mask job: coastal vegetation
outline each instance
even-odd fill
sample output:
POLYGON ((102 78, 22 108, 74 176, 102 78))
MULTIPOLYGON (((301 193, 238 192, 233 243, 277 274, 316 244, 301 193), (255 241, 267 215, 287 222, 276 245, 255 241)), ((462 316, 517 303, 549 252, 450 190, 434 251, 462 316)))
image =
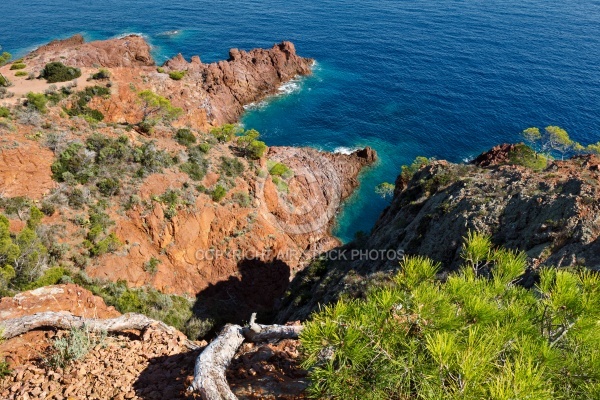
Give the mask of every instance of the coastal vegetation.
POLYGON ((566 130, 558 126, 546 126, 543 131, 536 127, 532 127, 525 129, 522 133, 524 138, 535 151, 548 155, 559 154, 562 160, 566 156, 578 154, 600 154, 600 142, 594 144, 590 144, 586 146, 572 139, 566 130))
POLYGON ((172 71, 169 73, 169 77, 174 80, 181 80, 186 75, 186 71, 172 71))
POLYGON ((442 280, 437 276, 441 266, 426 257, 408 256, 401 264, 401 270, 391 281, 372 287, 364 299, 343 299, 313 315, 300 337, 311 382, 309 393, 314 398, 358 398, 381 399, 397 398, 450 399, 538 399, 561 398, 585 399, 598 398, 600 394, 600 331, 596 328, 600 315, 600 277, 593 272, 546 269, 540 272, 536 286, 528 290, 518 284, 527 267, 526 254, 493 247, 488 236, 471 232, 462 244, 462 269, 442 280))
POLYGON ((26 68, 26 64, 25 64, 22 62, 15 62, 11 65, 10 70, 21 70, 25 68, 26 68))
POLYGON ((70 81, 75 79, 81 76, 81 70, 77 68, 65 66, 62 62, 52 62, 45 65, 44 69, 41 71, 40 78, 45 79, 49 83, 56 83, 70 81))
POLYGON ((138 126, 141 132, 146 133, 150 133, 156 124, 161 121, 170 121, 180 116, 183 112, 182 108, 175 107, 172 105, 170 100, 149 90, 145 90, 138 93, 138 97, 142 107, 143 117, 138 126))

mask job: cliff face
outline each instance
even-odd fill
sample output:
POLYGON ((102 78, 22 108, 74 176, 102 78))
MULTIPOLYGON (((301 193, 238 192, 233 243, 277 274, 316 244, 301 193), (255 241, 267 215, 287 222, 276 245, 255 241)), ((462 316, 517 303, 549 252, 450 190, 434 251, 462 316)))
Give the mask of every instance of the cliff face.
MULTIPOLYGON (((223 202, 216 203, 205 195, 198 196, 192 207, 188 207, 170 219, 165 217, 165 208, 157 203, 150 209, 135 206, 125 217, 116 216, 116 233, 126 244, 124 251, 104 256, 86 270, 91 276, 113 280, 125 280, 134 286, 151 285, 165 292, 195 294, 236 277, 231 284, 249 284, 258 272, 270 268, 274 278, 255 281, 251 292, 260 293, 263 308, 282 295, 290 277, 316 255, 340 245, 339 241, 330 235, 330 228, 343 200, 349 196, 358 184, 357 178, 361 169, 374 161, 375 152, 368 148, 350 155, 325 153, 309 148, 271 147, 266 157, 271 162, 279 162, 288 166, 294 175, 285 182, 286 188, 277 187, 271 175, 261 177, 250 171, 236 179, 235 188, 223 202), (154 276, 144 271, 144 265, 152 255, 162 262, 154 276), (250 203, 243 205, 234 200, 236 194, 250 193, 250 203)), ((187 176, 181 173, 149 176, 139 192, 142 202, 148 201, 170 189, 181 189, 187 180, 187 176)), ((218 173, 208 174, 203 183, 208 186, 219 178, 218 173)), ((264 172, 268 164, 263 160, 264 172)))
MULTIPOLYGON (((408 181, 399 176, 396 182, 396 190, 390 205, 382 214, 368 237, 347 247, 348 253, 352 250, 372 250, 392 254, 399 253, 425 255, 441 263, 447 270, 457 268, 464 236, 471 230, 491 235, 494 244, 527 252, 532 270, 544 265, 556 267, 583 266, 596 270, 600 270, 600 160, 595 156, 583 156, 564 161, 553 161, 544 170, 537 172, 521 165, 511 165, 510 154, 515 146, 503 145, 481 155, 470 165, 434 161, 423 167, 408 181)), ((358 256, 353 260, 329 262, 330 269, 319 276, 307 276, 308 270, 294 282, 295 299, 281 313, 281 319, 305 318, 318 304, 334 300, 341 291, 350 290, 365 277, 398 269, 398 257, 358 256), (312 285, 301 285, 301 279, 312 280, 312 285), (307 292, 314 294, 313 298, 307 297, 307 292)))

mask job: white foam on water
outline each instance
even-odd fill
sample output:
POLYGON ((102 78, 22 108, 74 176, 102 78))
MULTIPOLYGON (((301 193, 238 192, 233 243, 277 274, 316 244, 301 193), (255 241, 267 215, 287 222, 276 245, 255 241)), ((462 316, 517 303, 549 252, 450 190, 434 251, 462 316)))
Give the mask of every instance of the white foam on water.
POLYGON ((170 31, 165 31, 157 34, 156 36, 163 36, 161 37, 168 36, 175 36, 181 33, 181 31, 179 30, 168 30, 170 31))
POLYGON ((281 85, 278 89, 278 90, 279 95, 288 95, 297 92, 301 89, 300 81, 296 78, 295 78, 281 85))
POLYGON ((333 151, 333 153, 343 154, 348 155, 352 154, 355 151, 360 149, 355 147, 353 148, 342 146, 339 147, 336 147, 333 151))
POLYGON ((246 111, 257 110, 265 108, 268 104, 269 103, 265 100, 264 100, 257 102, 253 102, 243 106, 243 107, 246 111))
POLYGON ((116 39, 120 39, 124 38, 128 36, 138 36, 143 38, 146 39, 149 37, 143 33, 135 32, 127 32, 115 36, 112 38, 116 39))

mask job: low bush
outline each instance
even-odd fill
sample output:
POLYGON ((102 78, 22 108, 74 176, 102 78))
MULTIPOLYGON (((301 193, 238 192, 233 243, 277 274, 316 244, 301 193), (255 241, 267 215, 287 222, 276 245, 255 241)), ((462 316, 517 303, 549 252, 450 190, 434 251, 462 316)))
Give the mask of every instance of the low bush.
POLYGON ((219 202, 226 196, 227 192, 227 191, 223 186, 219 184, 215 188, 212 193, 212 197, 213 201, 218 202, 219 202))
POLYGON ((412 256, 405 259, 391 285, 372 288, 363 299, 346 299, 326 307, 312 317, 301 334, 301 343, 305 360, 302 366, 309 370, 310 384, 309 393, 312 398, 427 399, 552 399, 556 398, 587 399, 598 398, 600 391, 600 332, 596 327, 600 316, 600 277, 595 273, 548 269, 541 272, 537 286, 529 290, 516 284, 528 265, 525 254, 491 247, 490 237, 470 233, 462 249, 463 265, 459 272, 440 280, 436 278, 440 265, 424 257, 412 256))
POLYGON ((16 62, 11 65, 10 70, 21 70, 25 68, 26 68, 26 64, 18 62, 16 62))
POLYGON ((245 192, 235 192, 232 197, 234 201, 238 203, 240 206, 245 208, 251 206, 252 202, 252 200, 249 194, 245 192))
POLYGON ((208 143, 200 143, 202 144, 198 145, 198 148, 202 153, 207 154, 208 154, 211 148, 211 145, 208 143))
POLYGON ((25 71, 18 71, 15 73, 15 77, 21 77, 28 76, 28 73, 25 71))
POLYGON ((46 286, 60 284, 63 280, 63 278, 70 276, 70 272, 64 268, 56 266, 57 267, 52 267, 44 271, 44 273, 38 279, 28 285, 23 289, 27 290, 31 290, 46 286))
POLYGON ((103 343, 106 337, 106 332, 94 332, 85 326, 81 328, 74 327, 66 334, 61 336, 60 333, 53 341, 51 352, 50 356, 46 359, 46 363, 55 368, 64 368, 72 362, 83 358, 95 347, 103 343))
POLYGON ((70 81, 75 79, 81 76, 81 70, 77 68, 71 67, 66 66, 60 62, 52 62, 47 64, 46 65, 40 74, 40 78, 46 79, 47 83, 54 83, 70 81))
POLYGON ((195 181, 199 181, 203 179, 206 174, 208 166, 208 163, 205 159, 200 162, 188 162, 184 163, 179 166, 180 170, 188 175, 191 179, 195 181))
POLYGON ((0 118, 6 118, 10 117, 11 113, 9 108, 5 107, 0 107, 0 118))
POLYGON ((169 73, 169 77, 174 80, 181 80, 186 75, 186 71, 173 71, 169 73))
POLYGON ((175 140, 180 144, 186 146, 190 146, 196 143, 197 140, 195 135, 188 129, 182 128, 177 131, 175 135, 175 140))
POLYGON ((106 98, 110 96, 110 89, 102 86, 86 87, 83 91, 77 92, 75 97, 76 99, 71 108, 63 110, 70 116, 81 116, 89 118, 94 122, 102 121, 105 118, 101 111, 89 108, 88 104, 92 98, 97 96, 106 98))
POLYGON ((143 268, 145 272, 150 273, 148 274, 155 275, 158 271, 158 267, 161 263, 161 261, 155 257, 151 257, 150 260, 145 263, 143 268))
POLYGON ((26 102, 27 107, 34 109, 44 114, 47 110, 46 106, 48 102, 48 100, 44 94, 39 93, 35 93, 29 92, 26 97, 27 101, 26 102))
POLYGON ((235 178, 244 172, 244 164, 238 159, 234 157, 229 157, 221 156, 220 161, 221 159, 220 169, 221 173, 227 176, 235 178))
POLYGON ((546 168, 548 162, 548 158, 541 154, 536 153, 532 148, 526 145, 521 143, 516 145, 513 150, 509 154, 509 163, 511 164, 520 165, 531 169, 535 171, 540 171, 546 168))
POLYGON ((267 164, 267 169, 268 167, 269 173, 273 176, 277 176, 285 178, 283 179, 287 179, 292 176, 293 176, 293 173, 289 167, 282 163, 269 160, 267 164))
POLYGON ((93 74, 91 78, 94 80, 100 80, 109 79, 110 77, 110 73, 108 70, 104 69, 100 69, 98 72, 93 74))
POLYGON ((74 282, 86 288, 96 295, 101 296, 107 304, 113 306, 122 313, 131 312, 141 313, 175 327, 186 334, 189 338, 195 340, 205 335, 212 327, 212 323, 208 320, 198 320, 193 314, 192 310, 193 302, 181 296, 164 294, 151 287, 129 288, 125 281, 111 282, 103 282, 91 280, 81 273, 73 277, 74 282))

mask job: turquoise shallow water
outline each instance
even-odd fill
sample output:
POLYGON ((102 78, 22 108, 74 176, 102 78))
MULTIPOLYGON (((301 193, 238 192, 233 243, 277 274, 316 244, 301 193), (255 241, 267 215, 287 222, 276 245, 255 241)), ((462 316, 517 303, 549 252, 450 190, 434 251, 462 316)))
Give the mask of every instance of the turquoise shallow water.
POLYGON ((282 40, 293 40, 300 54, 318 59, 314 75, 301 81, 292 93, 273 99, 261 108, 248 112, 242 122, 261 131, 269 145, 309 145, 328 150, 370 145, 379 152, 381 163, 363 174, 361 189, 347 204, 339 218, 336 234, 347 241, 359 230, 368 231, 386 204, 373 193, 374 186, 381 181, 393 181, 401 166, 419 155, 462 161, 500 142, 518 140, 520 130, 532 125, 562 125, 580 142, 600 141, 600 1, 510 0, 417 0, 277 1, 273 0, 205 1, 107 0, 100 2, 57 0, 53 2, 9 0, 3 4, 0 45, 18 55, 53 38, 82 33, 89 39, 103 39, 129 33, 143 33, 154 46, 155 56, 159 62, 181 51, 187 58, 198 53, 204 62, 226 58, 230 47, 250 48, 271 45, 282 40), (162 33, 177 30, 175 36, 162 33))

